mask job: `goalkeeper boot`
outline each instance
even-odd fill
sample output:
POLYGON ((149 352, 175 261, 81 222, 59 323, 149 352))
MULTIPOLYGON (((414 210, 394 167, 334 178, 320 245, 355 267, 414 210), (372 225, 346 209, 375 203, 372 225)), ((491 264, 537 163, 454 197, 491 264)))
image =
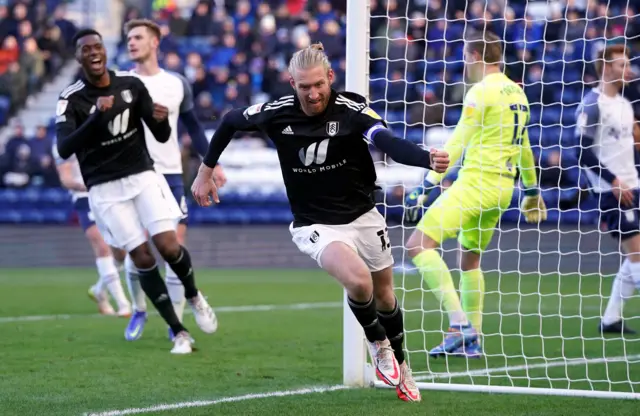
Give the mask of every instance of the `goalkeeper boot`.
POLYGON ((452 353, 461 347, 470 345, 478 339, 477 331, 470 325, 463 326, 461 325, 452 325, 449 330, 442 343, 430 351, 429 354, 432 358, 437 358, 452 353))
POLYGON ((405 360, 400 366, 401 380, 396 389, 397 394, 399 399, 409 402, 417 402, 421 401, 421 395, 419 390, 413 377, 410 369, 405 360))
POLYGON ((89 287, 88 294, 89 298, 97 304, 99 313, 103 315, 107 315, 111 316, 116 314, 115 310, 111 305, 109 301, 107 293, 104 291, 98 291, 95 286, 89 287))
POLYGON ((147 320, 147 315, 146 311, 135 311, 130 320, 125 330, 125 339, 128 341, 135 341, 141 337, 147 320))
POLYGON ((399 368, 400 367, 395 357, 394 352, 388 339, 383 340, 385 341, 368 342, 370 353, 373 360, 378 378, 386 384, 392 386, 398 386, 401 380, 401 374, 399 368))
POLYGON ((477 359, 481 358, 483 354, 483 350, 480 344, 479 340, 478 340, 468 345, 464 345, 459 348, 452 353, 455 357, 470 358, 477 359))
POLYGON ((619 321, 606 325, 602 321, 598 328, 599 333, 604 334, 616 334, 620 335, 621 334, 632 335, 637 334, 637 332, 624 324, 623 320, 619 320, 619 321))
POLYGON ((218 325, 217 318, 213 310, 200 291, 197 296, 191 299, 187 299, 189 304, 195 317, 197 324, 203 332, 210 334, 216 332, 218 325))

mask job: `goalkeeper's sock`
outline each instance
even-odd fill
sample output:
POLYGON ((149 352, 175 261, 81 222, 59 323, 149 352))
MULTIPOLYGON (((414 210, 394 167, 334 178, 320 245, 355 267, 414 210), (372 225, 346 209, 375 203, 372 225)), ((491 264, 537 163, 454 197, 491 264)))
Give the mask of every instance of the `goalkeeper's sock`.
POLYGON ((424 280, 433 293, 444 308, 449 317, 450 325, 460 325, 464 326, 468 325, 468 320, 463 310, 458 296, 456 292, 451 274, 446 264, 437 251, 432 249, 428 249, 423 251, 413 259, 413 263, 419 270, 424 280))
POLYGON ((396 298, 394 308, 390 311, 379 311, 377 312, 380 324, 385 328, 386 335, 389 340, 398 364, 402 364, 405 358, 403 348, 404 334, 403 319, 403 315, 396 298))
POLYGON ((373 294, 367 302, 359 302, 354 300, 349 297, 348 299, 348 303, 354 315, 363 328, 366 337, 369 342, 383 341, 387 338, 385 330, 379 321, 376 310, 373 294))
POLYGON ((460 289, 463 309, 469 321, 479 334, 481 333, 482 325, 482 319, 485 288, 485 283, 483 274, 480 268, 461 272, 460 289))
POLYGON ((629 260, 625 260, 621 266, 619 271, 614 279, 611 293, 602 320, 602 325, 610 325, 619 321, 622 319, 622 314, 625 300, 634 294, 636 287, 632 274, 631 275, 633 269, 632 264, 629 260))

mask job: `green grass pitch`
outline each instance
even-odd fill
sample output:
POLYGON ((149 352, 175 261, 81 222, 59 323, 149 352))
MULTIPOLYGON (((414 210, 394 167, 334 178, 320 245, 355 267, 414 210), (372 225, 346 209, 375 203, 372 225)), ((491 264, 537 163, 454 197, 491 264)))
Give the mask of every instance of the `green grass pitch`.
MULTIPOLYGON (((0 269, 0 415, 78 415, 115 411, 112 415, 133 414, 121 411, 165 404, 202 402, 200 407, 176 406, 162 410, 148 410, 147 415, 457 415, 603 415, 638 415, 637 401, 537 396, 423 391, 423 403, 415 404, 400 402, 392 389, 351 389, 287 396, 263 397, 259 395, 341 384, 342 333, 341 288, 320 270, 201 270, 197 277, 200 286, 218 312, 220 326, 216 335, 201 334, 189 314, 184 319, 196 340, 197 352, 188 356, 171 356, 165 327, 158 316, 151 317, 141 341, 127 343, 122 335, 127 320, 97 315, 85 292, 95 279, 95 271, 88 269, 0 269)), ((595 277, 498 275, 487 273, 484 327, 486 360, 428 360, 424 351, 439 343, 442 335, 439 331, 446 324, 431 294, 423 290, 416 275, 397 276, 397 285, 406 288, 397 292, 406 310, 407 347, 414 372, 427 381, 562 388, 637 391, 640 381, 640 338, 601 338, 595 330, 612 281, 595 277)), ((625 314, 640 317, 640 299, 631 299, 625 314)), ((640 329, 640 319, 632 319, 630 324, 640 329)))

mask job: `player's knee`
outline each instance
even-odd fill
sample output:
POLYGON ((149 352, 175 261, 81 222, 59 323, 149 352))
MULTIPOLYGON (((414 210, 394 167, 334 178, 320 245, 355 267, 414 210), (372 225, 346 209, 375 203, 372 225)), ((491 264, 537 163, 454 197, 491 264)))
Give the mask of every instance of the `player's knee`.
POLYGON ((345 269, 343 283, 349 297, 357 301, 366 302, 371 298, 374 288, 373 282, 371 274, 364 264, 360 265, 353 265, 345 269))
POLYGON ((126 251, 113 247, 111 247, 111 251, 113 254, 114 259, 119 263, 123 263, 124 262, 127 255, 126 251))
POLYGON ((181 251, 181 246, 174 231, 168 231, 153 236, 153 242, 161 256, 167 261, 171 261, 176 259, 180 257, 181 251))
POLYGON ((145 243, 135 248, 129 253, 135 267, 139 270, 147 270, 153 268, 156 264, 156 260, 152 253, 151 248, 148 243, 145 243))
POLYGON ((394 308, 396 299, 394 291, 393 278, 393 271, 392 267, 385 268, 387 269, 372 273, 373 281, 373 292, 377 307, 382 310, 390 310, 394 308))
POLYGON ((360 276, 353 276, 351 280, 350 280, 345 284, 345 288, 349 297, 355 301, 364 302, 368 301, 371 297, 373 293, 373 286, 370 277, 367 279, 363 278, 360 276))
POLYGON ((176 236, 179 243, 180 244, 184 245, 184 242, 186 237, 186 233, 187 227, 185 223, 179 223, 176 229, 176 236))
POLYGON ((480 268, 480 255, 474 251, 464 250, 461 255, 460 261, 461 271, 468 271, 478 269, 480 268))
POLYGON ((438 244, 431 238, 419 230, 415 230, 407 241, 406 246, 408 255, 413 259, 425 250, 438 248, 438 244))
POLYGON ((111 256, 111 252, 110 248, 106 243, 99 232, 96 226, 92 226, 86 230, 85 234, 90 243, 95 255, 97 258, 111 256))

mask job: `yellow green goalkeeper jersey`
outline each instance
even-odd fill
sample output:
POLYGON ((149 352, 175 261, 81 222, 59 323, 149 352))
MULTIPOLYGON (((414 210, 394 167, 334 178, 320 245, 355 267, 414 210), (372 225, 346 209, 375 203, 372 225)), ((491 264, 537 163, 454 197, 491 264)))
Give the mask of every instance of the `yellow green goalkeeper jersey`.
MULTIPOLYGON (((465 155, 461 173, 467 176, 473 175, 481 178, 484 173, 497 174, 505 176, 515 176, 516 166, 519 166, 523 183, 526 188, 536 187, 536 178, 534 160, 526 127, 529 121, 529 104, 522 88, 502 73, 494 73, 488 75, 469 90, 464 100, 462 115, 451 137, 445 145, 445 150, 449 152, 452 166, 456 163, 464 151, 465 155)), ((426 179, 433 184, 439 183, 446 174, 440 174, 430 171, 426 179)))

